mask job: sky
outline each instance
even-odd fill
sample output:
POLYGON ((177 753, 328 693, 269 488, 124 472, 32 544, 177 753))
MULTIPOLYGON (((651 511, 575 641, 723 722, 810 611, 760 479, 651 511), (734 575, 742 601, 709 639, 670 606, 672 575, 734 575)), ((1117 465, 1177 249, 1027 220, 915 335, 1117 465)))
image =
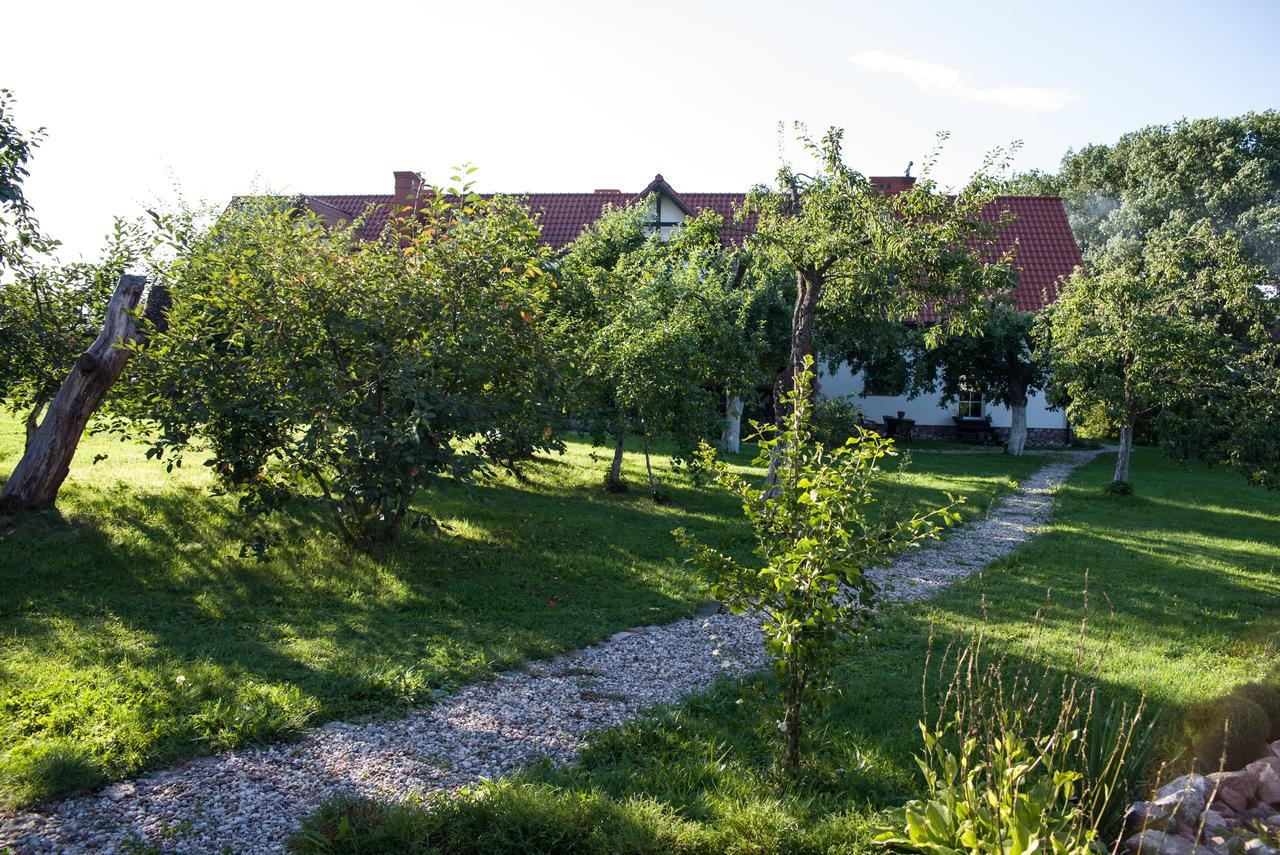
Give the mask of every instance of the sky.
POLYGON ((1108 142, 1145 125, 1280 107, 1280 0, 1201 2, 731 2, 613 2, 469 0, 465 2, 159 2, 76 3, 42 0, 6 8, 0 86, 14 91, 18 125, 48 131, 32 165, 27 194, 47 232, 63 241, 62 259, 94 258, 114 215, 136 216, 149 206, 202 201, 217 205, 244 192, 391 193, 393 170, 421 170, 430 181, 446 181, 455 165, 473 163, 481 191, 640 190, 660 171, 678 192, 741 191, 774 175, 795 134, 779 134, 779 123, 844 127, 848 161, 867 175, 894 175, 925 160, 940 130, 950 133, 934 174, 944 185, 960 184, 992 149, 1020 141, 1015 168, 1054 169, 1067 149, 1108 142))

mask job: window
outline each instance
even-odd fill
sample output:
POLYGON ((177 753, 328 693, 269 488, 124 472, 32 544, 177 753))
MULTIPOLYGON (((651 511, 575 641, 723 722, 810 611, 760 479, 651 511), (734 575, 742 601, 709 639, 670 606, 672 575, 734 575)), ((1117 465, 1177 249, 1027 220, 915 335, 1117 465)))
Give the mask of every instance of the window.
POLYGON ((863 368, 864 375, 862 393, 862 397, 879 396, 901 396, 905 391, 905 380, 903 368, 899 365, 888 362, 866 364, 863 368))
MULTIPOLYGON (((664 197, 661 193, 655 195, 655 203, 653 227, 664 241, 677 234, 683 225, 683 219, 664 219, 663 201, 664 197)), ((675 213, 680 214, 678 208, 675 213)), ((670 215, 672 211, 665 212, 670 215)))
POLYGON ((976 419, 984 417, 984 404, 982 396, 977 390, 966 384, 962 389, 959 396, 958 415, 962 418, 970 418, 976 419))

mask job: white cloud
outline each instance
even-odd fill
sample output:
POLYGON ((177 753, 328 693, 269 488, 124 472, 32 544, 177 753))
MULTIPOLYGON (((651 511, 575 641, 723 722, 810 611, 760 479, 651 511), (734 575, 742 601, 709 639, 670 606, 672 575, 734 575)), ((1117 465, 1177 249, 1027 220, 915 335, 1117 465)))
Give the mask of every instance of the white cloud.
POLYGON ((948 66, 914 59, 898 54, 880 50, 867 50, 854 54, 850 59, 862 68, 879 73, 895 75, 908 81, 920 89, 933 94, 967 101, 992 104, 1022 112, 1057 112, 1077 97, 1070 89, 1015 86, 1001 87, 980 87, 973 84, 971 76, 948 66))

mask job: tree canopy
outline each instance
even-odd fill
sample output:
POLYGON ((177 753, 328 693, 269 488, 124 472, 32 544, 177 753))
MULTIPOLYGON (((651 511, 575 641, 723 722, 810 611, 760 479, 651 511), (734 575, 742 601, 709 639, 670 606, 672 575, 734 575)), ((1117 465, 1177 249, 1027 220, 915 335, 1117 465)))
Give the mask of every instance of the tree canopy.
POLYGON ((1280 470, 1275 421, 1266 419, 1280 401, 1280 355, 1271 333, 1278 314, 1275 299, 1264 287, 1266 268, 1251 261, 1243 243, 1231 233, 1218 234, 1206 220, 1192 225, 1177 214, 1148 237, 1140 255, 1120 266, 1074 276, 1057 302, 1040 317, 1036 332, 1039 345, 1052 354, 1054 372, 1051 389, 1075 422, 1091 419, 1121 430, 1121 442, 1114 481, 1123 485, 1129 482, 1129 453, 1139 421, 1146 420, 1155 438, 1172 453, 1238 466, 1255 482, 1276 486, 1280 470))
POLYGON ((239 204, 191 241, 169 271, 173 301, 168 329, 154 337, 137 370, 144 384, 136 415, 158 425, 152 452, 178 461, 199 448, 223 488, 236 492, 251 513, 272 512, 294 496, 318 490, 343 535, 355 541, 387 537, 407 518, 417 491, 443 472, 465 477, 488 463, 487 441, 517 434, 536 446, 553 441, 547 429, 555 402, 542 397, 545 378, 556 375, 545 331, 551 281, 536 222, 516 199, 479 197, 461 184, 428 191, 415 206, 395 211, 381 240, 359 241, 353 224, 329 226, 285 200, 257 199, 239 204))
POLYGON ((714 389, 717 385, 741 388, 755 382, 757 358, 742 318, 751 314, 734 287, 735 253, 721 242, 722 217, 710 211, 691 218, 666 241, 654 233, 646 200, 629 207, 607 212, 570 246, 561 264, 565 334, 577 359, 569 396, 569 410, 596 438, 614 440, 614 459, 605 483, 612 489, 621 489, 621 454, 627 436, 639 436, 645 441, 657 434, 673 437, 688 453, 700 440, 720 432, 714 389))
POLYGON ((43 130, 25 131, 17 126, 13 113, 14 96, 10 90, 0 88, 0 276, 26 265, 31 255, 46 253, 57 244, 42 233, 31 205, 26 198, 24 184, 29 175, 28 164, 43 138, 43 130))
POLYGON ((921 177, 908 189, 887 193, 844 162, 842 129, 830 128, 818 141, 802 133, 801 142, 815 164, 815 172, 808 175, 785 163, 772 186, 758 185, 749 195, 742 215, 755 218, 755 230, 748 241, 761 257, 790 268, 796 280, 796 301, 793 312, 789 360, 777 380, 782 393, 822 342, 826 357, 866 348, 857 338, 919 316, 931 308, 945 307, 938 324, 931 328, 926 343, 935 344, 946 334, 973 328, 982 315, 982 295, 1012 286, 1011 253, 997 251, 996 241, 1007 218, 992 215, 991 207, 998 185, 991 173, 997 161, 991 158, 956 195, 942 193, 929 176, 932 156, 921 177))
POLYGON ((1233 117, 1178 121, 1172 124, 1149 126, 1122 136, 1115 144, 1094 144, 1067 152, 1057 173, 1032 172, 1016 176, 1005 188, 1014 193, 1047 193, 1061 196, 1088 267, 1096 271, 1118 267, 1140 255, 1148 236, 1177 213, 1192 223, 1206 219, 1216 232, 1233 231, 1249 253, 1267 268, 1272 278, 1280 277, 1280 112, 1270 110, 1233 117))

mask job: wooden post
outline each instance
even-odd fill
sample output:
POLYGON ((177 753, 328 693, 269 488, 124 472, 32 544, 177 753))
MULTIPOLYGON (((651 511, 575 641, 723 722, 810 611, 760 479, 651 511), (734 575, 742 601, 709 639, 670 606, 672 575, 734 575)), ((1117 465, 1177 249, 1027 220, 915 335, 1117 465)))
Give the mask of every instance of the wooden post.
MULTIPOLYGON (((125 274, 121 277, 108 306, 102 330, 91 346, 79 356, 69 375, 49 405, 44 417, 28 443, 23 456, 11 475, 0 497, 0 510, 10 511, 39 508, 53 504, 66 477, 77 447, 87 423, 132 356, 132 351, 120 345, 142 341, 134 313, 146 285, 145 277, 125 274)), ((157 294, 149 299, 148 315, 153 315, 151 302, 160 305, 168 296, 157 294)))

